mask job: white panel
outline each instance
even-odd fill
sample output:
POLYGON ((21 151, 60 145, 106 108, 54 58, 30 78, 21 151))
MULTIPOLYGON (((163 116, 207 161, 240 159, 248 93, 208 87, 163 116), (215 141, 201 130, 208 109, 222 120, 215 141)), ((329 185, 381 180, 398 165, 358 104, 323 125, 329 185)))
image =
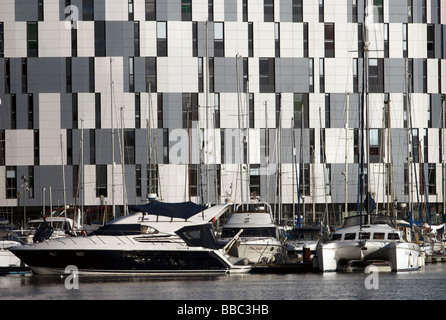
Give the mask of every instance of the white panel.
MULTIPOLYGON (((47 21, 59 21, 59 0, 45 0, 44 5, 44 20, 47 21)), ((40 28, 40 24, 39 22, 39 26, 40 28)))
POLYGON ((192 9, 193 7, 192 14, 192 21, 204 21, 208 20, 208 2, 204 0, 192 0, 192 9))
POLYGON ((39 38, 39 57, 71 57, 71 29, 66 29, 63 22, 55 21, 43 22, 39 22, 38 26, 39 38))
POLYGON ((95 93, 78 93, 78 122, 80 126, 80 121, 83 116, 84 122, 84 129, 95 129, 95 93))
POLYGON ((134 0, 134 20, 136 21, 140 21, 140 28, 142 23, 143 22, 145 21, 145 0, 134 0))
POLYGON ((26 22, 9 22, 5 21, 4 24, 4 53, 5 57, 27 57, 27 39, 26 22))
POLYGON ((403 37, 403 24, 397 23, 390 23, 389 26, 389 57, 392 58, 402 58, 403 56, 403 42, 402 44, 403 37))
POLYGON ((156 21, 140 21, 140 52, 141 56, 157 56, 156 28, 156 21))
POLYGON ((413 24, 409 23, 408 26, 408 50, 409 58, 427 58, 427 24, 413 24))
POLYGON ((274 23, 264 23, 262 24, 254 24, 254 53, 256 57, 275 57, 275 49, 274 42, 275 44, 274 33, 274 23))
POLYGON ((430 93, 438 93, 439 86, 438 85, 438 59, 427 59, 427 92, 430 93))
POLYGON ((237 53, 244 57, 248 57, 248 24, 245 23, 243 24, 235 22, 225 22, 225 57, 234 57, 237 53))
POLYGON ((6 147, 5 157, 6 165, 15 165, 19 166, 34 165, 34 134, 33 130, 5 130, 5 149, 6 147), (16 142, 20 141, 20 143, 16 142))
POLYGON ((15 17, 15 0, 2 0, 0 11, 0 21, 8 22, 12 21, 10 22, 14 21, 15 17))
POLYGON ((106 11, 105 17, 106 21, 128 21, 128 1, 116 0, 107 0, 106 7, 105 5, 106 11))
POLYGON ((77 51, 78 57, 95 57, 94 32, 94 21, 78 21, 77 24, 78 27, 77 32, 77 51))
POLYGON ((280 23, 280 57, 303 57, 303 24, 297 23, 280 23))

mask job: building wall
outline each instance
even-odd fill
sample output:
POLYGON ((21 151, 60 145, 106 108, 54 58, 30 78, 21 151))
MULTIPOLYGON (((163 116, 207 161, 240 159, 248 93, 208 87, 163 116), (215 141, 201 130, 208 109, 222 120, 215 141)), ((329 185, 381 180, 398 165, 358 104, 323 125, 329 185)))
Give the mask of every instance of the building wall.
MULTIPOLYGON (((0 3, 0 138, 0 207, 9 208, 24 204, 16 192, 22 192, 23 176, 32 175, 33 190, 26 205, 37 208, 43 205, 43 188, 52 189, 53 204, 63 204, 62 163, 65 172, 66 202, 73 205, 79 165, 85 164, 85 205, 101 205, 98 181, 106 182, 106 200, 110 204, 113 180, 117 205, 123 204, 123 180, 129 204, 145 203, 148 190, 148 149, 153 156, 151 163, 159 163, 160 200, 172 202, 189 200, 216 203, 230 199, 240 202, 256 189, 266 201, 288 205, 299 204, 296 185, 301 175, 301 160, 307 164, 306 204, 322 210, 328 202, 340 210, 344 201, 346 142, 350 209, 356 207, 359 159, 358 148, 363 78, 360 25, 364 20, 364 1, 340 0, 310 1, 285 0, 263 1, 241 0, 222 1, 192 0, 190 16, 181 0, 155 1, 155 17, 145 14, 151 0, 125 0, 101 1, 79 0, 8 0, 0 3), (300 106, 299 93, 304 96, 305 129, 301 130, 295 107, 300 106), (112 116, 115 133, 115 180, 112 179, 112 116), (326 48, 330 41, 327 30, 334 25, 334 49, 332 55, 326 48), (345 139, 346 93, 349 93, 348 132, 345 139), (122 140, 128 159, 123 171, 121 155, 122 140), (189 197, 189 168, 195 178, 192 193, 189 197), (97 177, 98 166, 106 166, 106 177, 97 177), (302 3, 302 17, 292 8, 302 3), (158 49, 164 41, 167 55, 158 49), (209 94, 205 93, 209 69, 209 94), (121 139, 121 127, 126 131, 126 139, 121 139), (37 39, 33 37, 34 24, 37 28, 37 39), (150 138, 146 123, 150 117, 150 138), (76 20, 73 29, 69 18, 76 20), (188 109, 191 123, 187 127, 188 109)), ((387 202, 384 168, 388 160, 392 165, 392 199, 406 204, 408 173, 403 169, 407 162, 407 91, 411 91, 412 126, 419 131, 422 164, 431 187, 428 199, 434 211, 441 212, 442 195, 442 95, 446 90, 446 64, 445 5, 437 0, 384 0, 382 10, 371 10, 376 18, 367 35, 370 44, 369 79, 376 64, 378 86, 369 87, 369 128, 377 129, 380 148, 370 167, 370 188, 379 203, 387 202), (385 99, 390 99, 390 126, 386 124, 385 99), (386 141, 391 132, 391 154, 387 152, 386 141)))

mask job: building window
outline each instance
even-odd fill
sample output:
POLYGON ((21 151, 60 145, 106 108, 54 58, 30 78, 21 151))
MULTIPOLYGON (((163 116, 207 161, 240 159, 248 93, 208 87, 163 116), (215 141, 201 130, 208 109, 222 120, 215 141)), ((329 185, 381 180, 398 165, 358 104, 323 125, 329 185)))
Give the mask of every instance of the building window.
POLYGON ((209 76, 209 84, 208 86, 209 92, 214 92, 215 83, 214 70, 214 58, 212 57, 210 57, 208 61, 209 61, 209 70, 208 68, 209 76))
POLYGON ((331 164, 326 164, 325 167, 325 195, 329 196, 330 194, 331 196, 331 164))
POLYGON ((380 161, 380 139, 381 131, 378 129, 370 129, 370 144, 369 148, 370 158, 370 163, 379 163, 380 161))
POLYGON ((135 128, 139 129, 140 127, 141 129, 141 100, 140 93, 135 93, 135 128))
POLYGON ((146 62, 145 60, 146 68, 146 91, 149 92, 156 92, 157 90, 157 76, 156 78, 157 70, 157 59, 154 57, 146 57, 146 62))
POLYGON ((357 23, 358 21, 358 0, 352 0, 352 21, 353 23, 357 23))
POLYGON ((374 93, 384 93, 384 59, 369 59, 369 92, 374 93))
POLYGON ((375 9, 377 9, 378 13, 378 18, 377 22, 376 20, 374 21, 378 23, 382 23, 384 22, 383 7, 383 0, 373 0, 373 4, 375 9))
POLYGON ((43 21, 44 19, 44 1, 42 0, 38 0, 38 21, 43 21))
POLYGON ((107 197, 107 165, 96 165, 96 197, 107 197))
POLYGON ((39 152, 40 145, 39 141, 40 139, 39 130, 34 130, 34 165, 39 165, 40 163, 39 164, 40 155, 39 157, 40 151, 39 152))
POLYGON ((0 130, 0 166, 4 166, 5 164, 5 130, 0 130))
POLYGON ((220 95, 219 93, 215 93, 214 96, 214 128, 220 128, 220 95))
POLYGON ((13 199, 17 198, 17 168, 14 166, 7 166, 6 169, 6 198, 9 199, 13 199))
POLYGON ((318 0, 319 6, 319 22, 322 23, 324 22, 324 0, 318 0))
POLYGON ((77 57, 77 29, 73 28, 72 30, 71 28, 71 56, 73 57, 77 57))
POLYGON ((35 22, 30 21, 32 22, 27 22, 27 56, 30 57, 38 57, 38 23, 34 21, 35 22))
POLYGON ((89 92, 91 93, 95 92, 95 59, 94 57, 90 57, 89 60, 89 92))
POLYGON ((300 166, 299 172, 300 176, 300 180, 301 182, 299 187, 301 196, 302 195, 309 196, 310 194, 310 164, 308 163, 303 163, 300 166))
POLYGON ((421 11, 422 19, 422 23, 427 23, 427 0, 421 0, 421 11))
POLYGON ((358 93, 359 91, 359 84, 358 67, 358 58, 353 58, 353 91, 354 93, 358 93))
POLYGON ((280 57, 280 23, 276 22, 275 25, 275 57, 280 57))
POLYGON ((95 164, 96 160, 96 153, 95 155, 96 149, 96 140, 95 129, 90 129, 89 132, 89 154, 90 164, 95 164))
POLYGON ((95 38, 95 56, 104 57, 106 56, 106 47, 105 40, 106 42, 105 27, 105 21, 95 21, 94 24, 95 32, 94 30, 95 38))
POLYGON ((169 129, 165 128, 164 130, 163 128, 163 162, 164 164, 168 164, 169 162, 169 129))
POLYGON ((2 22, 0 22, 0 58, 3 58, 4 56, 4 23, 2 22))
POLYGON ((264 22, 274 22, 274 0, 264 0, 264 22))
POLYGON ((251 199, 254 199, 260 196, 261 194, 260 173, 260 164, 251 164, 249 169, 250 179, 250 195, 251 199))
POLYGON ((145 20, 148 21, 156 21, 156 0, 145 0, 145 20))
POLYGON ((199 58, 198 59, 198 92, 202 93, 203 91, 204 93, 204 83, 203 66, 203 58, 201 57, 199 58))
POLYGON ((198 188, 199 190, 198 184, 199 186, 198 179, 198 173, 199 175, 198 165, 196 164, 189 164, 189 192, 191 197, 194 197, 198 196, 198 188))
POLYGON ((128 0, 128 19, 129 21, 133 21, 134 19, 134 0, 128 0))
POLYGON ((309 65, 309 91, 310 93, 314 93, 314 58, 310 58, 308 59, 309 65))
POLYGON ((67 156, 66 163, 68 165, 73 165, 73 140, 72 129, 67 129, 66 132, 66 152, 67 156))
POLYGON ((72 58, 70 57, 68 57, 66 58, 65 59, 66 81, 66 91, 67 93, 71 93, 72 91, 72 58))
POLYGON ((326 23, 324 27, 325 56, 326 58, 330 58, 335 57, 335 28, 334 23, 326 23))
POLYGON ((198 57, 198 24, 195 20, 192 24, 192 43, 193 57, 198 57))
POLYGON ((142 178, 141 171, 141 164, 136 164, 135 167, 135 193, 136 197, 141 197, 142 195, 142 186, 141 182, 142 178))
POLYGON ((385 58, 389 58, 389 24, 387 23, 385 24, 384 25, 384 56, 385 58))
POLYGON ((427 93, 427 77, 428 79, 427 70, 427 59, 423 59, 422 62, 422 73, 423 93, 427 93))
POLYGON ((253 27, 253 23, 251 22, 249 23, 248 24, 248 55, 249 57, 253 57, 254 55, 254 49, 253 32, 254 34, 253 27))
POLYGON ((15 94, 11 94, 11 129, 17 129, 17 99, 15 94))
POLYGON ((259 61, 259 74, 260 92, 263 93, 274 93, 275 91, 275 59, 273 58, 260 58, 259 61))
POLYGON ((208 0, 208 21, 214 21, 214 0, 208 0))
POLYGON ((182 96, 183 124, 183 128, 191 128, 193 127, 193 123, 194 121, 198 121, 198 94, 196 93, 183 93, 182 96))
POLYGON ((5 68, 5 94, 10 94, 10 60, 11 59, 7 58, 5 60, 4 58, 5 68))
POLYGON ((413 23, 413 0, 408 0, 408 13, 407 11, 408 17, 408 23, 413 23))
POLYGON ((303 22, 303 0, 293 0, 292 5, 292 21, 295 22, 303 22))
POLYGON ((147 190, 149 194, 155 193, 156 195, 158 192, 158 166, 155 164, 148 164, 147 167, 147 190))
POLYGON ((162 127, 163 129, 163 93, 158 93, 157 96, 157 128, 161 129, 162 127))
POLYGON ((435 29, 434 25, 430 24, 428 25, 427 26, 427 58, 435 58, 435 29))
POLYGON ((72 101, 72 128, 74 129, 78 129, 78 95, 77 93, 73 93, 72 95, 71 93, 72 101))
POLYGON ((255 126, 255 116, 254 99, 254 93, 249 93, 249 128, 254 128, 255 126))
POLYGON ((33 94, 31 93, 32 94, 28 94, 28 129, 33 129, 34 125, 34 103, 33 94))
POLYGON ((320 58, 319 61, 319 81, 320 93, 324 93, 325 91, 325 62, 324 58, 320 58))
POLYGON ((295 93, 293 94, 294 116, 294 127, 297 128, 302 128, 302 124, 304 128, 309 128, 309 94, 307 93, 295 93))
POLYGON ((304 57, 308 57, 309 55, 309 40, 308 42, 309 36, 308 27, 308 23, 304 23, 303 26, 303 55, 304 57))
POLYGON ((241 21, 245 22, 248 22, 248 0, 242 0, 242 16, 243 20, 241 21))
POLYGON ((429 195, 436 195, 436 164, 432 163, 429 163, 428 166, 428 180, 428 191, 429 195))
POLYGON ((94 0, 82 0, 83 19, 81 20, 86 21, 94 21, 94 0))
POLYGON ((157 56, 167 56, 168 54, 167 39, 167 24, 166 20, 161 22, 157 22, 157 56))
POLYGON ((27 78, 28 73, 27 62, 27 58, 23 58, 21 59, 22 77, 22 93, 24 93, 24 94, 28 92, 27 86, 28 80, 28 76, 27 78))
POLYGON ((408 56, 408 24, 404 23, 402 26, 402 30, 403 34, 402 38, 403 48, 403 58, 407 58, 408 56))
POLYGON ((124 132, 124 163, 127 164, 135 164, 135 130, 133 129, 125 129, 124 132))
POLYGON ((139 21, 135 21, 134 24, 134 53, 135 57, 139 57, 140 55, 140 25, 139 21))
POLYGON ((182 21, 192 21, 192 1, 190 0, 181 0, 181 5, 182 21))
POLYGON ((95 128, 97 129, 101 129, 101 93, 95 93, 95 128))
POLYGON ((134 92, 134 57, 129 57, 129 92, 134 92))
POLYGON ((325 94, 325 128, 330 128, 331 126, 331 120, 330 122, 331 116, 331 107, 330 98, 330 94, 328 93, 329 94, 325 94))
POLYGON ((214 25, 214 56, 217 57, 224 57, 225 46, 224 45, 224 23, 222 22, 215 22, 214 25))

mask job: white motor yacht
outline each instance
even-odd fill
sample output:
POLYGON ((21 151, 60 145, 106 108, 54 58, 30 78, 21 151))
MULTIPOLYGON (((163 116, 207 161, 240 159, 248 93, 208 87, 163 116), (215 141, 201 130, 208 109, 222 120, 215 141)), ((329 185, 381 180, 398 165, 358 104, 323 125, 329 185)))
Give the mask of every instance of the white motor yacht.
POLYGON ((321 232, 320 227, 304 226, 299 227, 294 227, 289 233, 287 243, 287 247, 289 256, 295 256, 299 259, 303 259, 304 246, 310 250, 310 258, 312 258, 316 253, 317 244, 319 243, 320 234, 321 232))
POLYGON ((245 203, 237 205, 234 211, 229 217, 223 226, 219 242, 220 246, 226 246, 234 236, 238 235, 238 239, 227 249, 230 254, 236 257, 248 259, 249 263, 269 263, 276 262, 281 263, 285 261, 287 257, 287 249, 285 243, 286 239, 284 229, 276 225, 274 222, 270 205, 267 203, 260 202, 256 203, 245 203))
POLYGON ((234 259, 220 250, 214 236, 212 225, 209 221, 226 211, 227 205, 218 205, 207 209, 190 202, 182 203, 163 203, 154 201, 149 204, 133 208, 134 213, 116 219, 86 236, 67 237, 14 247, 9 250, 23 261, 37 274, 64 274, 66 266, 75 266, 80 274, 131 275, 196 274, 220 274, 249 272, 251 268, 238 259, 234 259))
POLYGON ((385 262, 390 267, 392 271, 408 271, 417 270, 424 264, 419 245, 415 243, 407 241, 403 232, 397 228, 394 218, 384 215, 371 214, 367 222, 367 215, 348 217, 345 221, 343 228, 334 232, 329 242, 318 244, 316 253, 317 265, 320 271, 339 271, 346 270, 348 266, 352 263, 358 262, 366 264, 377 262, 385 262))

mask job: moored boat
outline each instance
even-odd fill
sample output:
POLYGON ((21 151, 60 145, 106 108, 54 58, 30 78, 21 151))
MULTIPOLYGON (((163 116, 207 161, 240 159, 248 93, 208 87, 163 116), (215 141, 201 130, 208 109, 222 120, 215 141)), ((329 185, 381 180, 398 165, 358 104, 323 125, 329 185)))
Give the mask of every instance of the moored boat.
POLYGON ((226 209, 228 205, 218 205, 207 209, 190 202, 173 204, 154 201, 146 205, 133 208, 134 212, 129 215, 118 218, 86 236, 68 237, 14 247, 10 249, 14 254, 25 262, 36 274, 64 274, 66 266, 75 266, 80 274, 130 275, 195 274, 220 274, 249 272, 251 268, 238 259, 232 258, 219 249, 213 233, 212 226, 209 222, 212 218, 222 214, 226 209))

